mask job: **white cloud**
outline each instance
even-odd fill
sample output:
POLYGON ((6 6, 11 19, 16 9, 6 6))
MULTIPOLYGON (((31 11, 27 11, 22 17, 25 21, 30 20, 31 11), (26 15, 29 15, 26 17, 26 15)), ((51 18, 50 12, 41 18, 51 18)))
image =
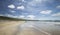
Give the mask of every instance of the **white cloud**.
POLYGON ((20 16, 17 17, 19 18, 25 18, 25 16, 24 15, 20 15, 20 16))
POLYGON ((0 16, 5 16, 2 14, 0 14, 0 16))
POLYGON ((27 4, 31 6, 37 6, 35 5, 42 2, 39 0, 33 0, 27 4))
POLYGON ((18 0, 24 2, 26 1, 24 0, 18 0))
POLYGON ((25 0, 22 0, 22 2, 25 2, 25 0))
POLYGON ((53 11, 51 10, 44 10, 46 11, 42 11, 39 13, 44 14, 49 14, 53 11))
POLYGON ((33 15, 28 15, 27 18, 30 19, 34 19, 36 17, 33 15))
POLYGON ((15 5, 11 4, 12 5, 8 5, 8 8, 14 9, 15 7, 15 5))
POLYGON ((17 11, 11 10, 10 11, 11 13, 15 13, 17 11))
POLYGON ((22 10, 26 8, 23 6, 18 6, 17 9, 21 9, 22 10))
POLYGON ((10 14, 6 14, 6 16, 11 17, 12 17, 14 16, 10 14))
POLYGON ((0 16, 3 16, 15 18, 18 16, 14 16, 10 14, 4 14, 6 15, 0 14, 0 16))
POLYGON ((55 8, 60 8, 60 5, 59 5, 55 8))
POLYGON ((16 18, 18 17, 10 14, 5 14, 6 17, 16 18))
POLYGON ((11 16, 14 18, 18 18, 18 16, 11 16))
POLYGON ((27 4, 33 6, 38 6, 35 4, 39 4, 40 5, 41 4, 42 6, 43 2, 47 2, 46 1, 50 3, 54 0, 32 0, 32 1, 27 4))
POLYGON ((41 3, 43 1, 41 0, 33 0, 37 3, 41 3))
POLYGON ((57 14, 53 14, 50 16, 60 16, 60 13, 55 13, 57 14))
POLYGON ((54 1, 52 0, 35 0, 38 4, 38 2, 42 3, 47 1, 48 2, 54 1))

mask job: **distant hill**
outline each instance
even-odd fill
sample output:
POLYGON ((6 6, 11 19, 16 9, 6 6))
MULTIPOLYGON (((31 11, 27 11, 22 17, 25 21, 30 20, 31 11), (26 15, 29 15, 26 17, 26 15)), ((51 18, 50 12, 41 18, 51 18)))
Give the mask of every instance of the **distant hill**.
POLYGON ((15 20, 13 21, 17 20, 15 21, 26 20, 24 19, 12 18, 10 17, 0 16, 0 20, 15 20))
POLYGON ((24 19, 14 18, 2 16, 0 16, 0 20, 9 20, 20 21, 36 21, 47 22, 60 22, 60 20, 34 20, 24 19))

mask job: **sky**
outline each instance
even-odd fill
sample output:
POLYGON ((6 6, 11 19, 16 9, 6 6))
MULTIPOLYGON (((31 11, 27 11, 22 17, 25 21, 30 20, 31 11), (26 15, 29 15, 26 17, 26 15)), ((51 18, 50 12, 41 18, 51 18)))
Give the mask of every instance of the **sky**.
POLYGON ((0 0, 0 16, 3 16, 15 18, 25 19, 34 20, 60 20, 60 0, 0 0))

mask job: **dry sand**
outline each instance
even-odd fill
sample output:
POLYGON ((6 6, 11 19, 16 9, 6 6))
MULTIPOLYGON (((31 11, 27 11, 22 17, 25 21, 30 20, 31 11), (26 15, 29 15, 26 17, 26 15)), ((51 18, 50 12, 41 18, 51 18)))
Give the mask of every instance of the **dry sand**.
POLYGON ((7 21, 2 20, 2 22, 0 19, 0 35, 14 35, 18 30, 18 26, 24 23, 26 21, 9 21, 5 20, 7 21))

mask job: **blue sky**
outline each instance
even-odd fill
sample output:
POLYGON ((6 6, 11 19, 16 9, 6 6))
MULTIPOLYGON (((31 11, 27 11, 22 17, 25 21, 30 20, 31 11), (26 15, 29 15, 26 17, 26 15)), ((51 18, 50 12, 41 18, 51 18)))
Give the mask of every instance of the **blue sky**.
POLYGON ((8 17, 19 18, 27 19, 36 20, 34 19, 39 20, 60 20, 60 0, 0 0, 0 16, 6 16, 8 17))

